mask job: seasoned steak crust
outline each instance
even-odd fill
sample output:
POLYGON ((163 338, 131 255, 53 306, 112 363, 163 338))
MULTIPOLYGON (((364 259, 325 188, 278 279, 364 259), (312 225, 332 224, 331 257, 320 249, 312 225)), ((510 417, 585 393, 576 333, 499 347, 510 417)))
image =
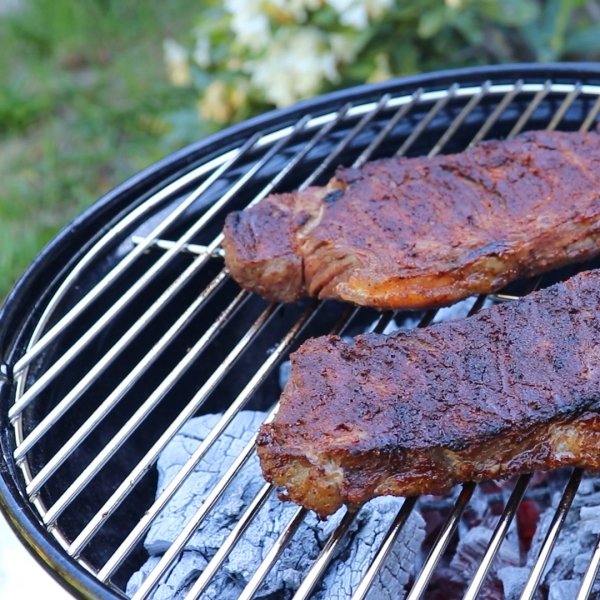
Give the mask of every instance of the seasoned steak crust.
POLYGON ((292 356, 291 377, 282 394, 280 408, 273 422, 262 427, 256 444, 265 479, 285 488, 285 496, 325 517, 344 504, 359 505, 374 497, 384 495, 444 494, 456 484, 566 466, 600 470, 600 272, 590 271, 513 303, 490 307, 471 317, 389 335, 366 334, 357 337, 353 346, 334 335, 308 340, 292 356))
POLYGON ((600 134, 590 133, 534 131, 506 141, 486 141, 460 154, 424 158, 394 158, 370 162, 358 169, 340 168, 326 187, 312 187, 301 192, 272 195, 246 211, 231 213, 225 221, 223 245, 229 270, 241 286, 274 301, 291 302, 305 295, 340 300, 381 309, 419 309, 443 306, 473 294, 490 292, 513 280, 597 255, 600 247, 600 134))

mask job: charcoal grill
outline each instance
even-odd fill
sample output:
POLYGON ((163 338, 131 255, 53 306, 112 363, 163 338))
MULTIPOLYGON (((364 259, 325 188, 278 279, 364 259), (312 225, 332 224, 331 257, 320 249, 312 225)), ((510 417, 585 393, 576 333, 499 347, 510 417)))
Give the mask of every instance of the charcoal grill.
MULTIPOLYGON (((241 408, 273 411, 279 392, 277 368, 305 338, 331 332, 354 334, 376 319, 382 331, 393 315, 326 302, 308 300, 282 307, 240 290, 224 268, 220 233, 225 213, 259 201, 269 193, 326 182, 338 164, 359 165, 372 158, 394 155, 414 156, 461 151, 483 139, 508 137, 528 129, 588 130, 594 127, 600 107, 600 66, 571 63, 567 65, 525 65, 453 71, 407 78, 336 93, 262 116, 214 135, 163 160, 108 194, 72 223, 41 253, 6 300, 0 315, 1 506, 17 532, 38 558, 73 594, 86 598, 123 598, 127 580, 146 558, 142 540, 154 520, 241 408), (156 499, 156 460, 163 448, 191 416, 222 411, 222 419, 161 495, 156 499)), ((252 439, 176 538, 134 596, 135 600, 149 597, 201 522, 210 518, 215 505, 253 452, 252 439)), ((412 583, 408 598, 426 597, 428 584, 477 486, 464 484, 438 537, 412 583)), ((553 521, 521 596, 533 599, 583 474, 577 470, 571 472, 553 521)), ((476 597, 530 482, 530 475, 518 478, 482 560, 466 590, 465 599, 476 597)), ((198 598, 253 519, 261 519, 260 506, 275 491, 266 483, 212 560, 191 587, 188 598, 198 598)), ((346 513, 303 579, 294 599, 310 598, 357 515, 346 513)), ((351 593, 354 600, 363 599, 417 501, 411 498, 402 505, 373 560, 351 593)), ((298 508, 250 579, 240 597, 252 598, 297 531, 307 512, 298 508)), ((581 582, 578 598, 588 598, 600 564, 600 538, 581 582)), ((528 282, 494 294, 494 301, 510 300, 540 282, 528 282)), ((575 273, 575 267, 545 277, 542 285, 575 273)), ((435 313, 419 313, 420 325, 428 325, 435 313)), ((484 299, 479 297, 471 312, 480 309, 484 299)))

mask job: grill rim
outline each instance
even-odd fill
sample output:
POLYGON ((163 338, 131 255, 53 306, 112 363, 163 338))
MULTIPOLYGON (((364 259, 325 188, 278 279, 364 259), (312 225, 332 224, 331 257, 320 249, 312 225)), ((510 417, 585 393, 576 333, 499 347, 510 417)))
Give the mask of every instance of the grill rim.
POLYGON ((520 78, 532 83, 549 79, 556 83, 600 85, 600 65, 592 63, 547 63, 492 66, 443 71, 390 80, 382 83, 355 87, 305 101, 285 109, 275 110, 228 128, 183 148, 145 169, 102 197, 66 227, 44 248, 19 280, 0 308, 0 509, 19 538, 43 567, 76 598, 126 599, 122 593, 101 582, 78 562, 69 557, 54 537, 41 523, 39 515, 26 496, 22 476, 13 458, 15 443, 14 434, 7 413, 15 392, 10 366, 22 355, 41 312, 70 269, 105 230, 158 189, 193 169, 195 165, 205 163, 237 147, 259 130, 266 134, 289 126, 308 113, 316 116, 337 110, 346 102, 362 104, 377 100, 386 93, 396 95, 410 93, 420 87, 427 91, 447 88, 455 82, 462 86, 479 85, 486 79, 494 84, 513 83, 520 78))

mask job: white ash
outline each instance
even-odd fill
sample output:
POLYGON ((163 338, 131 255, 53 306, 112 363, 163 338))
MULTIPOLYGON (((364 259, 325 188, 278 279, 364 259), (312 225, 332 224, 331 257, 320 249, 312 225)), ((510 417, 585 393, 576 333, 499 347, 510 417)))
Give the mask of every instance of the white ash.
MULTIPOLYGON (((477 297, 470 297, 448 307, 442 308, 438 310, 432 322, 436 323, 467 317, 469 312, 472 308, 477 300, 477 297)), ((482 305, 482 309, 486 308, 495 304, 495 301, 487 297, 482 305)))
MULTIPOLYGON (((265 413, 242 411, 219 438, 205 458, 174 496, 149 530, 145 542, 150 558, 131 578, 127 587, 127 594, 132 596, 205 498, 266 417, 265 413)), ((174 565, 163 577, 150 596, 152 600, 183 599, 194 582, 221 545, 249 503, 264 483, 257 458, 253 456, 230 485, 225 495, 195 533, 174 565)), ((333 562, 323 578, 322 585, 314 597, 320 600, 347 598, 357 586, 371 561, 403 500, 396 498, 378 498, 366 505, 355 520, 339 551, 338 559, 333 562)), ((282 501, 272 495, 225 562, 202 597, 223 600, 237 598, 279 534, 296 510, 296 506, 282 501)), ((277 600, 291 598, 342 516, 343 510, 324 522, 320 522, 310 513, 255 597, 277 600)), ((370 596, 371 600, 403 598, 408 583, 413 578, 425 533, 423 518, 415 510, 405 526, 373 586, 370 596)), ((157 495, 160 494, 217 422, 221 415, 207 415, 189 421, 162 452, 157 465, 159 476, 157 495)))
MULTIPOLYGON (((479 567, 486 551, 499 518, 498 514, 492 510, 491 496, 506 502, 510 491, 497 485, 493 495, 477 485, 457 527, 458 542, 455 549, 446 552, 434 574, 428 590, 430 597, 448 600, 462 598, 476 571, 479 567)), ((515 524, 513 521, 501 545, 480 591, 478 597, 487 600, 504 598, 502 583, 497 574, 499 569, 520 565, 519 543, 515 524)), ((442 501, 435 496, 424 496, 419 499, 418 505, 427 522, 432 520, 431 513, 439 512, 445 516, 437 527, 441 528, 447 514, 458 498, 462 486, 456 486, 442 501)))
MULTIPOLYGON (((537 597, 546 597, 550 600, 561 598, 570 598, 576 596, 591 558, 591 554, 600 533, 600 480, 587 475, 582 481, 568 513, 554 548, 549 558, 540 582, 540 590, 537 597)), ((558 506, 563 490, 553 492, 551 505, 542 513, 524 567, 505 569, 499 569, 498 574, 504 585, 505 596, 507 600, 512 600, 519 597, 535 563, 558 506)), ((600 580, 596 580, 592 592, 592 598, 600 597, 600 580)))
MULTIPOLYGON (((479 525, 470 529, 461 537, 454 556, 449 564, 461 577, 465 583, 471 581, 473 576, 480 565, 493 533, 493 529, 487 526, 479 525)), ((487 577, 491 579, 496 578, 498 569, 509 566, 518 566, 520 561, 519 547, 506 537, 501 544, 487 577)))

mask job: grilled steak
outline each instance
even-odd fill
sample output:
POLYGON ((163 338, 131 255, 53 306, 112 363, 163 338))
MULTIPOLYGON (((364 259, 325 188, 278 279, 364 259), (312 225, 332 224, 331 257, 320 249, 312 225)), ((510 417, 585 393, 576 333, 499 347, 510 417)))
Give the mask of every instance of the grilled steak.
POLYGON ((443 494, 459 482, 505 477, 515 474, 575 465, 590 470, 600 470, 600 272, 590 271, 511 304, 493 306, 472 317, 385 336, 374 334, 359 335, 351 346, 335 335, 308 340, 292 357, 291 377, 282 395, 280 409, 272 423, 262 427, 256 444, 265 478, 285 488, 287 497, 325 517, 344 504, 359 505, 374 497, 384 495, 443 494))
POLYGON ((488 141, 462 153, 432 158, 394 158, 371 162, 358 169, 339 168, 326 187, 270 196, 246 211, 231 213, 226 219, 223 244, 230 272, 240 285, 271 300, 289 302, 306 295, 347 301, 380 309, 427 308, 443 306, 470 295, 499 289, 509 281, 597 255, 600 244, 600 136, 596 133, 538 132, 529 132, 507 141, 488 141))

